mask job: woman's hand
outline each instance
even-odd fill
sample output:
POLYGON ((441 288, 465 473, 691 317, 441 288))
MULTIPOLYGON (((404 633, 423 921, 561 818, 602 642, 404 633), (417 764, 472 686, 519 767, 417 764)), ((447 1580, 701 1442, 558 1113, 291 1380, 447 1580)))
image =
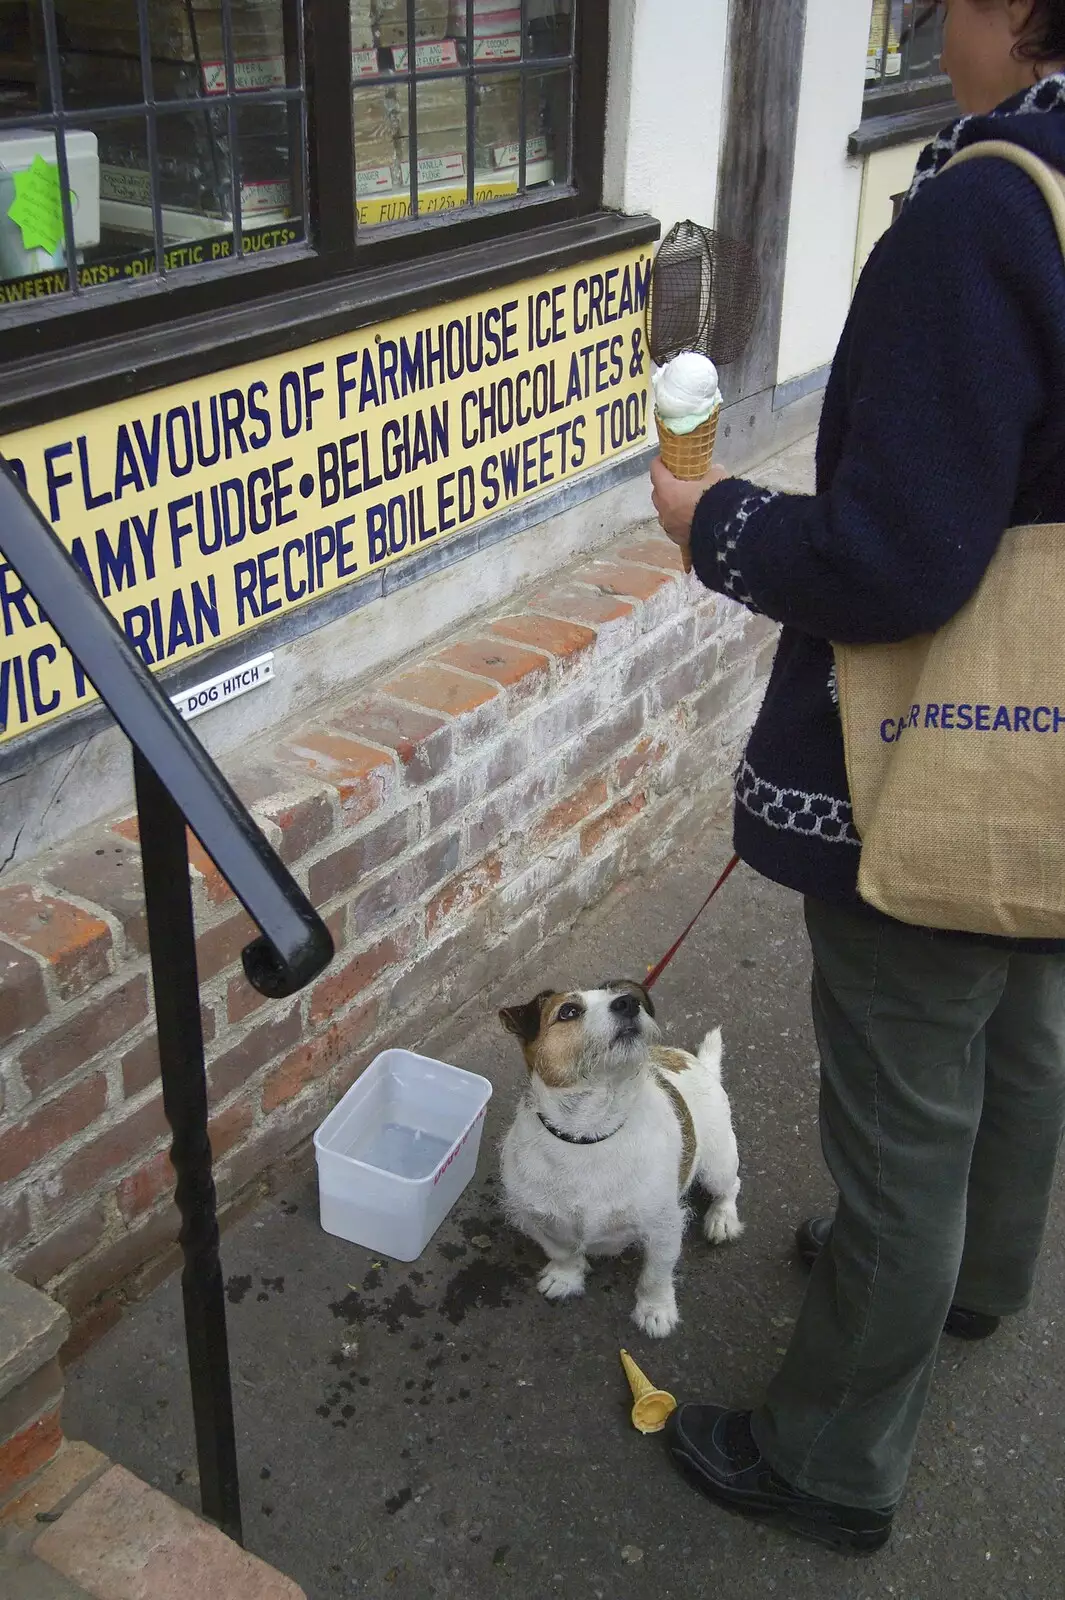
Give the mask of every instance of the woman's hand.
POLYGON ((703 495, 716 484, 728 478, 730 474, 720 467, 713 466, 704 478, 693 481, 679 480, 668 471, 659 456, 651 463, 652 502, 664 532, 685 553, 689 551, 692 525, 696 508, 703 495))

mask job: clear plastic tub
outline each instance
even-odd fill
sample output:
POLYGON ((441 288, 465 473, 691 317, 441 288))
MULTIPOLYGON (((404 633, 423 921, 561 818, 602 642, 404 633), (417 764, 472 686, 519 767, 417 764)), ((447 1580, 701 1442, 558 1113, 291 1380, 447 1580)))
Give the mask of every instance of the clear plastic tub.
POLYGON ((474 1174, 491 1086, 485 1078, 399 1048, 379 1054, 315 1132, 321 1223, 324 1231, 404 1262, 417 1259, 474 1174))

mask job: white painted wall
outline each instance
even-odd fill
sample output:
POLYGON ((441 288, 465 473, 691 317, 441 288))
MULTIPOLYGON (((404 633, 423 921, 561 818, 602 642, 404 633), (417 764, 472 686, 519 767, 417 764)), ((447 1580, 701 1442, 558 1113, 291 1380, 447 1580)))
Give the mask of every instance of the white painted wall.
POLYGON ((630 214, 650 212, 662 222, 664 232, 676 221, 686 218, 712 225, 715 211, 722 122, 729 0, 610 0, 611 33, 605 179, 605 204, 630 214))
POLYGON ((914 168, 928 139, 922 139, 911 143, 876 152, 865 160, 861 207, 853 273, 855 284, 875 244, 890 225, 893 217, 895 195, 908 191, 914 175, 914 168))
POLYGON ((847 156, 847 138, 860 123, 872 0, 808 0, 803 79, 800 102, 778 375, 778 383, 820 369, 832 359, 850 303, 862 187, 862 164, 847 156))

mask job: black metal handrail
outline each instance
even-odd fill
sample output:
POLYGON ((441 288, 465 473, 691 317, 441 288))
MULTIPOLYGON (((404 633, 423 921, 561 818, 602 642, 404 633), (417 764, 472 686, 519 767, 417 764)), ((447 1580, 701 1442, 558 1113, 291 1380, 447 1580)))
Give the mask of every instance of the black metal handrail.
POLYGON ((187 823, 261 931, 242 953, 249 982, 270 998, 293 994, 325 968, 333 953, 333 941, 326 927, 206 751, 180 717, 44 517, 0 457, 0 549, 132 744, 164 1106, 171 1130, 184 1263, 182 1282, 203 1513, 239 1542, 241 1537, 240 1503, 216 1204, 208 1130, 208 1106, 186 832, 187 823))

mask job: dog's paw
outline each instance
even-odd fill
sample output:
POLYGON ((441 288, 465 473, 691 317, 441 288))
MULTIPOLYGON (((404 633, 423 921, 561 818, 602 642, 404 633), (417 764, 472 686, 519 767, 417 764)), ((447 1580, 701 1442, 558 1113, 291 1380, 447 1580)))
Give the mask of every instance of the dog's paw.
POLYGON ((740 1219, 734 1202, 721 1200, 711 1205, 704 1218, 703 1231, 708 1242, 714 1245, 718 1245, 736 1241, 744 1231, 744 1225, 740 1219))
POLYGON ((675 1300, 667 1301, 638 1301, 633 1313, 633 1319, 639 1329, 651 1338, 663 1338, 673 1332, 680 1320, 675 1300))
POLYGON ((538 1280, 538 1289, 549 1300, 560 1300, 580 1295, 584 1292, 585 1274, 586 1269, 583 1264, 568 1266, 552 1263, 545 1268, 538 1280))

